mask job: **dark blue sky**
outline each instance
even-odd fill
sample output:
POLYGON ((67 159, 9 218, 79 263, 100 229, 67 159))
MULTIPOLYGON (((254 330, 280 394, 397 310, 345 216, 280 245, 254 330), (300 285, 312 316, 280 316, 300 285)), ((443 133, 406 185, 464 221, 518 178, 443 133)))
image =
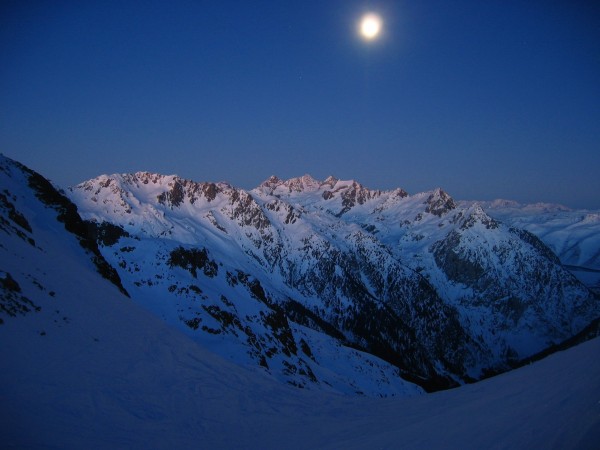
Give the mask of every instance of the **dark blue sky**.
POLYGON ((64 187, 104 173, 149 170, 204 181, 225 181, 250 189, 274 173, 283 179, 308 173, 322 179, 331 174, 344 179, 353 178, 374 189, 401 187, 413 193, 441 186, 457 199, 509 198, 525 202, 548 201, 575 207, 600 208, 600 9, 585 1, 282 1, 46 1, 2 1, 0 11, 0 151, 32 167, 64 187), (357 37, 356 22, 367 9, 379 12, 385 21, 382 39, 367 44, 357 37))

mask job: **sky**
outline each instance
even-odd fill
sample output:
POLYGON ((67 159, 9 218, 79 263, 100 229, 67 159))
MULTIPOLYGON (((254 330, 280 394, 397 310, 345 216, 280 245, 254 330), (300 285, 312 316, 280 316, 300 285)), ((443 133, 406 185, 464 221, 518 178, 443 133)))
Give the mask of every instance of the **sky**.
POLYGON ((310 0, 298 1, 94 1, 50 1, 4 0, 0 5, 0 152, 37 170, 63 188, 102 174, 146 171, 177 175, 197 181, 224 181, 249 190, 274 174, 284 179, 308 173, 320 180, 332 175, 342 179, 354 179, 373 189, 405 188, 410 194, 441 187, 456 199, 483 200, 503 198, 526 202, 553 202, 576 208, 600 209, 600 7, 589 1, 407 1, 310 0), (379 38, 367 42, 358 35, 358 21, 365 12, 377 12, 384 23, 379 38))

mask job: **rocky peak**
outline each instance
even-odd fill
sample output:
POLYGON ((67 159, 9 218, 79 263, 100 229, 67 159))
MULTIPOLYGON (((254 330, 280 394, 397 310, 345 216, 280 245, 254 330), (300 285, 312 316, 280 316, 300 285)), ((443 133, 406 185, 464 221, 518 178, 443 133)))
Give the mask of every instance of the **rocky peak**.
POLYGON ((371 190, 365 187, 361 184, 355 181, 352 181, 352 184, 348 186, 348 187, 342 195, 342 198, 346 201, 353 203, 363 204, 368 200, 377 197, 381 195, 381 191, 377 190, 371 190))
POLYGON ((456 208, 456 204, 454 200, 444 191, 440 188, 437 188, 430 194, 424 203, 428 205, 427 206, 425 211, 440 217, 445 214, 451 210, 456 208))
POLYGON ((498 223, 493 219, 489 216, 488 216, 480 205, 476 203, 473 207, 471 212, 461 225, 461 229, 465 229, 472 228, 475 224, 479 223, 483 225, 488 229, 494 229, 498 227, 498 223))
POLYGON ((401 188, 397 188, 393 190, 391 196, 389 197, 398 198, 403 198, 408 197, 409 194, 403 189, 401 188))
POLYGON ((392 191, 389 191, 389 194, 385 200, 377 205, 373 211, 373 213, 379 213, 385 210, 398 204, 400 200, 405 198, 409 196, 409 195, 405 190, 400 188, 397 188, 392 191))
POLYGON ((139 172, 131 173, 132 174, 111 175, 111 177, 119 181, 123 184, 127 184, 133 186, 140 187, 143 185, 150 185, 148 184, 159 185, 166 184, 180 178, 176 175, 172 175, 168 176, 144 171, 139 172))
POLYGON ((292 178, 287 180, 283 183, 288 189, 289 192, 311 192, 319 189, 320 182, 308 174, 306 174, 301 177, 292 178))
POLYGON ((336 184, 339 180, 339 179, 330 175, 325 179, 321 185, 322 186, 328 185, 332 190, 336 184))
POLYGON ((259 188, 264 188, 271 191, 271 192, 278 186, 282 184, 283 184, 283 180, 282 180, 278 177, 274 175, 271 175, 268 179, 262 182, 259 186, 259 188))
POLYGON ((321 184, 321 183, 308 174, 305 175, 284 180, 274 175, 270 177, 258 186, 258 189, 269 195, 276 195, 276 196, 295 193, 308 192, 312 192, 318 190, 321 184))
POLYGON ((171 207, 171 208, 180 206, 186 198, 192 206, 199 198, 203 198, 208 202, 214 200, 219 193, 233 189, 227 183, 214 183, 210 182, 200 183, 189 180, 182 179, 174 176, 171 181, 166 184, 168 190, 163 192, 157 196, 158 202, 171 207))
MULTIPOLYGON (((336 215, 339 217, 351 209, 357 204, 360 205, 371 199, 379 197, 382 192, 378 190, 371 190, 365 187, 361 184, 353 180, 343 181, 337 180, 330 177, 328 185, 331 186, 331 190, 324 190, 321 197, 325 200, 330 200, 339 197, 342 201, 342 209, 336 215)), ((326 184, 323 182, 322 186, 326 184)))

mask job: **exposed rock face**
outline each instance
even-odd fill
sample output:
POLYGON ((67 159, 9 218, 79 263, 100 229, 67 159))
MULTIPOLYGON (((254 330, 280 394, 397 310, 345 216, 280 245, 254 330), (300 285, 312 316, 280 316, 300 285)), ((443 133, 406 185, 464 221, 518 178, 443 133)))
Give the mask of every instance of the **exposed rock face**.
POLYGON ((39 311, 41 308, 23 294, 19 283, 12 277, 10 273, 4 271, 0 271, 0 324, 4 323, 1 315, 13 317, 39 311))
POLYGON ((454 209, 455 209, 456 205, 454 201, 447 193, 440 189, 437 189, 430 194, 425 202, 426 206, 425 212, 433 214, 440 217, 445 214, 454 209))
POLYGON ((88 252, 99 273, 118 287, 124 294, 128 295, 121 283, 120 277, 115 269, 109 265, 101 253, 95 240, 90 235, 88 226, 81 218, 78 213, 77 208, 66 196, 61 193, 47 180, 39 174, 17 162, 1 156, 0 161, 0 170, 5 186, 4 193, 0 199, 0 204, 7 216, 0 219, 0 226, 4 223, 3 231, 9 233, 14 232, 22 238, 27 240, 31 245, 35 246, 35 240, 32 229, 24 214, 18 211, 13 203, 19 202, 18 196, 10 191, 9 186, 20 183, 16 180, 25 181, 33 194, 44 206, 54 211, 56 220, 63 224, 65 230, 74 235, 82 248, 88 252), (19 227, 12 226, 11 222, 19 227))
POLYGON ((273 176, 249 193, 226 184, 196 183, 176 177, 141 173, 98 177, 73 188, 69 193, 90 221, 114 223, 130 235, 102 247, 106 256, 119 271, 133 297, 201 339, 203 335, 219 336, 233 348, 243 348, 245 357, 295 385, 328 383, 313 333, 325 334, 332 341, 366 351, 398 367, 403 376, 433 390, 509 368, 514 363, 576 334, 600 315, 600 304, 593 294, 562 268, 555 255, 535 236, 492 219, 478 204, 461 207, 442 189, 411 196, 401 189, 390 191, 371 190, 354 181, 343 181, 330 177, 321 182, 307 175, 285 181, 273 176))

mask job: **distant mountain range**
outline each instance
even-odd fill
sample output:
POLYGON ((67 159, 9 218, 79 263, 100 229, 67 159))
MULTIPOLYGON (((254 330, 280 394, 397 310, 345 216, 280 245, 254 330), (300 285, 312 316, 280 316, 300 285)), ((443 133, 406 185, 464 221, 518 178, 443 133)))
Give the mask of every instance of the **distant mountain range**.
MULTIPOLYGON (((42 177, 3 156, 0 166, 3 178, 1 234, 24 243, 29 252, 45 251, 36 235, 49 236, 60 222, 77 237, 48 241, 68 252, 76 241, 89 253, 89 264, 134 301, 213 352, 289 384, 310 389, 375 396, 413 395, 477 380, 519 365, 522 361, 566 341, 588 336, 589 326, 600 317, 600 299, 566 268, 564 264, 595 270, 598 259, 596 215, 569 211, 526 212, 528 207, 455 201, 442 189, 411 195, 401 189, 388 191, 370 190, 357 182, 328 178, 321 182, 307 175, 287 180, 272 177, 250 192, 223 183, 202 183, 147 172, 119 175, 104 175, 68 189, 64 196, 42 177), (573 231, 560 233, 560 221, 574 220, 573 231), (579 251, 563 251, 560 242, 568 242, 579 251), (43 225, 43 232, 32 233, 34 221, 43 225), (57 216, 48 215, 47 206, 59 212, 57 216), (46 207, 35 206, 34 197, 46 207)), ((3 320, 48 307, 31 301, 22 286, 34 280, 52 298, 62 291, 71 292, 61 285, 80 281, 53 279, 46 269, 44 276, 24 270, 22 265, 3 270, 3 320)))

